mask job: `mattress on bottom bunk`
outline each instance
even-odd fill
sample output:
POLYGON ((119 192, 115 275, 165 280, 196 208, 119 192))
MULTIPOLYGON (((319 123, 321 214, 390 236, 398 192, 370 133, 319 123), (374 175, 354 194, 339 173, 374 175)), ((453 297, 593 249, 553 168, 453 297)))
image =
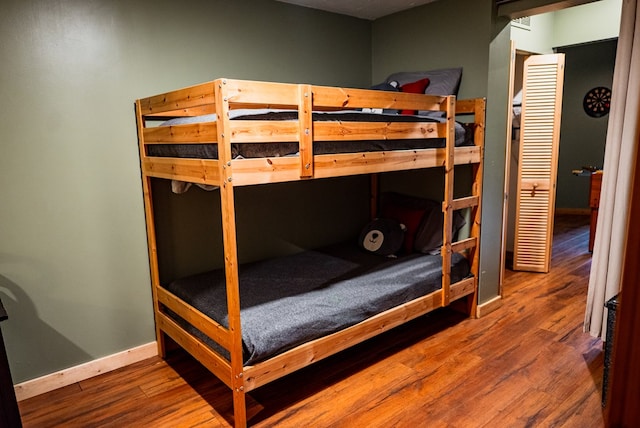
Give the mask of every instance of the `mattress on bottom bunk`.
MULTIPOLYGON (((445 147, 445 138, 426 138, 422 139, 407 139, 360 141, 314 141, 314 155, 326 154, 368 152, 373 151, 408 150, 445 147)), ((447 119, 433 116, 408 115, 383 113, 372 113, 351 110, 331 112, 313 112, 313 121, 370 122, 424 122, 443 123, 447 119)), ((247 158, 276 157, 294 155, 299 151, 298 142, 282 142, 278 143, 232 143, 232 158, 247 158)), ((217 159, 218 155, 217 144, 155 144, 148 147, 148 156, 209 159, 217 159)), ((230 111, 230 118, 237 120, 297 120, 297 111, 285 110, 249 109, 240 109, 230 111)), ((473 145, 474 125, 455 122, 455 146, 473 145)), ((177 118, 166 121, 160 126, 168 126, 197 123, 215 122, 218 117, 214 114, 202 116, 177 118)))
MULTIPOLYGON (((379 313, 437 290, 441 288, 442 260, 439 255, 414 254, 393 259, 366 253, 352 244, 333 248, 331 252, 312 250, 289 256, 243 265, 239 269, 240 298, 244 361, 246 365, 254 364, 306 342, 346 328, 379 313)), ((224 271, 218 270, 174 281, 166 286, 168 290, 224 326, 228 327, 224 271)), ((456 282, 469 275, 468 259, 459 254, 453 254, 451 281, 456 282)), ((183 326, 201 338, 228 358, 228 354, 197 330, 183 322, 183 326)))

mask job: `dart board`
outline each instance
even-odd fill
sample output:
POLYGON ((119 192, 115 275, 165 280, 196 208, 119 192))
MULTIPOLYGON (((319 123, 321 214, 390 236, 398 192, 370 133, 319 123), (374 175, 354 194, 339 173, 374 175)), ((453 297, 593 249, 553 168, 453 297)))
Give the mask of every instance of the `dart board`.
POLYGON ((592 117, 602 117, 609 113, 611 98, 611 89, 604 87, 595 87, 587 92, 583 100, 583 106, 585 113, 592 117))

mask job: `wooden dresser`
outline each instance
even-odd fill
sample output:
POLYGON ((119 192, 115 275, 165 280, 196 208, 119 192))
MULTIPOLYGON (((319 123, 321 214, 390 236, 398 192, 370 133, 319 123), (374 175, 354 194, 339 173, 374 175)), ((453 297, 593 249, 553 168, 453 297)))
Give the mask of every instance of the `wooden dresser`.
POLYGON ((591 211, 589 245, 589 251, 593 251, 598 213, 600 198, 602 178, 603 175, 601 170, 592 173, 590 177, 590 181, 589 204, 591 211))

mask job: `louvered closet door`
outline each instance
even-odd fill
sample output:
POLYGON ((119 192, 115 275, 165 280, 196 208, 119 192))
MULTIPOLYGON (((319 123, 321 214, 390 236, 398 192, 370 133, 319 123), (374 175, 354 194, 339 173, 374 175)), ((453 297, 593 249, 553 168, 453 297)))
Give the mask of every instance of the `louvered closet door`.
POLYGON ((513 269, 538 272, 548 272, 550 267, 556 184, 564 67, 564 55, 560 54, 531 56, 524 62, 523 93, 518 171, 518 183, 516 208, 513 269))

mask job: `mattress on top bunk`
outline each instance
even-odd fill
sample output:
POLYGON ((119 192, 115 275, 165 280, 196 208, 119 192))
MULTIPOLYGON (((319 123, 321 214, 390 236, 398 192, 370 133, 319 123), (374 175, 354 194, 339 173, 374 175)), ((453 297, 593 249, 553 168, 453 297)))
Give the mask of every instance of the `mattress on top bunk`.
MULTIPOLYGON (((441 256, 416 253, 396 258, 383 257, 365 252, 353 244, 344 244, 328 250, 310 250, 293 255, 239 266, 239 277, 244 363, 249 366, 306 342, 346 328, 379 313, 437 290, 441 288, 442 266, 441 256)), ((224 326, 228 327, 224 271, 217 270, 170 282, 165 288, 224 326)), ((456 282, 469 275, 469 264, 465 257, 456 253, 452 258, 451 281, 456 282)), ((228 358, 228 353, 190 325, 182 321, 182 325, 228 358)))
MULTIPOLYGON (((445 138, 425 138, 423 139, 405 139, 362 141, 314 141, 314 154, 354 153, 359 152, 401 150, 408 150, 445 147, 445 138)), ((423 122, 444 123, 446 118, 431 116, 388 113, 376 113, 354 110, 330 112, 313 112, 313 121, 368 122, 423 122)), ((217 159, 218 153, 217 144, 156 144, 148 146, 148 156, 187 158, 217 159)), ((253 158, 295 155, 299 149, 298 142, 282 142, 278 143, 232 143, 232 158, 253 158)), ((230 110, 230 120, 297 120, 298 114, 297 110, 255 109, 230 110)), ((473 124, 455 122, 455 146, 473 145, 473 124)), ((159 126, 168 126, 198 123, 214 122, 218 119, 216 114, 200 116, 175 118, 164 122, 159 126)))

